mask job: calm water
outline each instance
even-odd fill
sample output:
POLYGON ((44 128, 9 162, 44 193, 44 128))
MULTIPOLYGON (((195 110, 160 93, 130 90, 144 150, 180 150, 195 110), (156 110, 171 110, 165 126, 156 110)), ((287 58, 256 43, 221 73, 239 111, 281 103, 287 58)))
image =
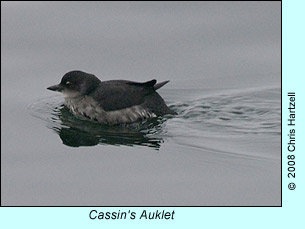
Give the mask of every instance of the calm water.
POLYGON ((142 205, 198 205, 202 206, 227 205, 281 205, 281 126, 280 49, 281 45, 280 2, 191 2, 158 3, 142 2, 112 2, 92 3, 79 2, 65 3, 1 3, 1 37, 1 125, 1 192, 3 205, 142 205), (168 80, 172 81, 158 92, 178 115, 161 117, 130 125, 106 126, 78 119, 63 105, 63 96, 49 91, 45 88, 58 83, 65 72, 77 69, 93 73, 102 80, 123 79, 145 81, 155 78, 159 81, 168 80))

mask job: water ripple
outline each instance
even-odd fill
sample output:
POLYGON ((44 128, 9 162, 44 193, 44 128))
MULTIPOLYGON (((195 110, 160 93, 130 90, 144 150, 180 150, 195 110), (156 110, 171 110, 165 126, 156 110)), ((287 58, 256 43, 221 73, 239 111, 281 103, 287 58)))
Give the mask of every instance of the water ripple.
POLYGON ((171 105, 171 108, 175 110, 179 115, 180 121, 189 124, 195 124, 197 129, 201 127, 203 130, 208 127, 211 132, 211 130, 223 133, 225 132, 246 134, 261 133, 271 133, 280 135, 280 92, 276 90, 259 91, 239 93, 235 94, 220 95, 212 97, 205 97, 187 102, 178 102, 171 105))

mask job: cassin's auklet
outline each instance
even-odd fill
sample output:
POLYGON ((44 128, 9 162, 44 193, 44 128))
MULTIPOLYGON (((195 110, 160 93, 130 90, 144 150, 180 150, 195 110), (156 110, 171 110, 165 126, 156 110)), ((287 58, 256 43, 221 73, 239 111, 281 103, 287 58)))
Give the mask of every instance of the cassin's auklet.
POLYGON ((75 115, 89 119, 100 123, 111 124, 130 123, 140 121, 148 118, 165 115, 166 114, 176 114, 175 112, 169 109, 160 95, 155 91, 170 81, 166 81, 156 84, 156 79, 142 83, 123 80, 100 81, 95 75, 79 71, 72 71, 65 74, 62 78, 60 84, 49 87, 46 89, 63 93, 66 105, 75 115))

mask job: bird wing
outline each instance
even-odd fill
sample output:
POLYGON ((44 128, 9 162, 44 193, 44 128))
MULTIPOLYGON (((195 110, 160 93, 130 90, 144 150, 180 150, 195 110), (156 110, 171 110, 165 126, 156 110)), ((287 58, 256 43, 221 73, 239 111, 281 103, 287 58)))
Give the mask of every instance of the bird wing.
POLYGON ((97 90, 96 90, 89 95, 94 99, 99 102, 99 103, 105 111, 110 111, 117 110, 141 104, 145 101, 145 97, 150 94, 156 93, 154 86, 156 84, 156 80, 153 80, 142 83, 135 82, 122 80, 114 80, 110 81, 105 81, 101 83, 97 90))

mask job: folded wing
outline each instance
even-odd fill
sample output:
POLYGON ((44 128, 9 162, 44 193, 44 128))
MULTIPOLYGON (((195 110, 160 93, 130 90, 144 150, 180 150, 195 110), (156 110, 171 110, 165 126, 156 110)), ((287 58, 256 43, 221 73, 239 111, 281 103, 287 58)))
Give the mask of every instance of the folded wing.
POLYGON ((148 98, 154 100, 156 97, 156 103, 160 102, 160 95, 155 91, 170 81, 167 81, 156 84, 157 81, 155 79, 153 80, 142 83, 122 80, 118 80, 106 81, 102 82, 100 86, 100 90, 97 90, 90 95, 97 101, 98 101, 105 111, 112 111, 134 106, 137 105, 146 104, 146 99, 148 98))

